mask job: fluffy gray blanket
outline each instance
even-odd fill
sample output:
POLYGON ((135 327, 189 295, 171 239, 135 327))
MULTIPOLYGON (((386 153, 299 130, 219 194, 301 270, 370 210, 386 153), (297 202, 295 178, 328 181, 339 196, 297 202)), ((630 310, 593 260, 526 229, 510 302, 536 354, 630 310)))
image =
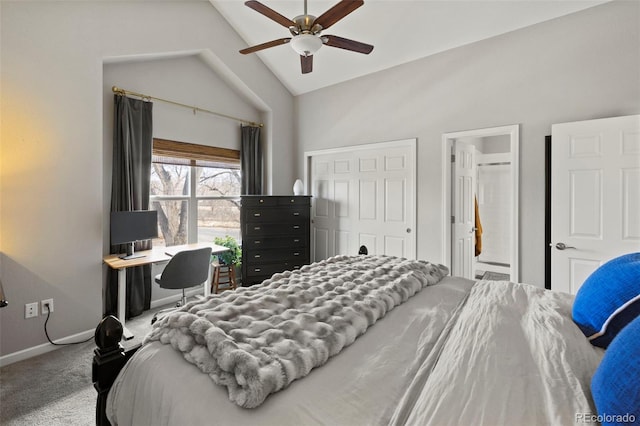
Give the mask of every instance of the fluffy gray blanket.
POLYGON ((337 354, 388 312, 427 286, 437 282, 449 272, 445 266, 387 256, 338 256, 303 267, 299 270, 280 273, 258 285, 225 292, 198 302, 190 302, 180 309, 167 315, 157 322, 145 342, 158 340, 182 352, 185 358, 211 377, 215 383, 226 386, 231 400, 241 407, 252 408, 261 404, 270 394, 286 387, 294 380, 305 376, 314 368, 322 365, 332 356, 337 354))

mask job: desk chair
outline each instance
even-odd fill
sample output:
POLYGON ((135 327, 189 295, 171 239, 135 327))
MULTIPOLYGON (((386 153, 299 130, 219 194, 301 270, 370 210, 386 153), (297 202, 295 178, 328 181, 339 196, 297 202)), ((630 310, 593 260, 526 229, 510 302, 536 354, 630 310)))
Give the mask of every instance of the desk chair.
MULTIPOLYGON (((209 247, 205 248, 178 252, 171 258, 160 275, 156 276, 155 280, 161 288, 170 289, 182 289, 182 299, 175 305, 178 307, 186 304, 186 300, 185 289, 203 284, 208 280, 212 249, 209 247)), ((175 309, 167 309, 156 313, 151 321, 152 325, 157 319, 159 315, 175 309)))

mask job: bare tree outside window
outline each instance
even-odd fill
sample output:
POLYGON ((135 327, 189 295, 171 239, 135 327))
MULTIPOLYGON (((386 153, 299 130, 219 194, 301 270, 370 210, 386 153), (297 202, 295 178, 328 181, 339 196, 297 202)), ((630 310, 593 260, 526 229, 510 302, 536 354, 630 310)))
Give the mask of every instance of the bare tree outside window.
POLYGON ((170 246, 184 244, 191 242, 211 242, 216 237, 229 235, 239 240, 240 236, 240 193, 241 177, 239 169, 219 167, 199 167, 184 165, 153 163, 151 175, 151 208, 158 211, 159 234, 163 237, 153 244, 170 246))
POLYGON ((241 185, 241 174, 239 169, 201 167, 197 167, 197 193, 199 198, 198 207, 198 241, 212 241, 216 237, 233 236, 236 240, 240 240, 240 202, 239 198, 241 185))
POLYGON ((150 196, 152 196, 151 203, 151 208, 158 212, 158 218, 159 234, 164 238, 164 245, 168 246, 186 244, 188 239, 187 231, 188 217, 188 199, 168 199, 162 200, 153 196, 166 196, 170 197, 179 196, 189 196, 190 179, 189 177, 190 167, 188 166, 157 163, 152 164, 150 196))

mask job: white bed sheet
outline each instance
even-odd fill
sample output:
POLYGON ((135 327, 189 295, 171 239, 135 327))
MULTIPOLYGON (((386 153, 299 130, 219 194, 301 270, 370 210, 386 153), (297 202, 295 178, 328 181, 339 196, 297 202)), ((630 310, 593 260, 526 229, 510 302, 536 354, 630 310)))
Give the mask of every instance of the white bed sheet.
POLYGON ((271 396, 258 408, 244 409, 229 401, 225 388, 217 385, 195 366, 185 361, 180 353, 168 346, 156 342, 146 345, 138 351, 125 367, 114 384, 107 402, 107 415, 113 425, 290 425, 363 425, 388 424, 409 385, 423 363, 428 357, 456 309, 466 298, 474 282, 456 277, 446 277, 441 282, 425 288, 418 294, 386 315, 350 346, 302 379, 294 382, 287 388, 271 396))
POLYGON ((435 366, 426 366, 431 372, 413 387, 418 390, 410 404, 402 405, 391 424, 428 425, 562 425, 583 424, 584 415, 597 414, 591 397, 590 381, 604 353, 602 349, 592 346, 571 319, 572 296, 565 293, 547 291, 530 285, 482 281, 474 286, 442 348, 435 366))

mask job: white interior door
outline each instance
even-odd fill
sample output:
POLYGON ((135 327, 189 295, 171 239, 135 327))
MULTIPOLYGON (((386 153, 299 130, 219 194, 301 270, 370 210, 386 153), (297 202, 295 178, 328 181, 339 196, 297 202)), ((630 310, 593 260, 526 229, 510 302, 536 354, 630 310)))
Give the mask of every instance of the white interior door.
POLYGON ((385 254, 409 258, 416 258, 415 228, 416 224, 416 140, 412 139, 386 143, 366 145, 307 153, 312 201, 312 236, 313 260, 317 261, 339 254, 357 254, 360 246, 366 246, 369 254, 385 254))
POLYGON ((575 294, 584 281, 595 269, 606 261, 625 253, 640 251, 640 115, 629 116, 552 125, 552 138, 551 243, 552 247, 551 264, 551 289, 575 294))
POLYGON ((473 279, 475 254, 475 219, 474 202, 476 174, 475 149, 473 145, 456 140, 454 147, 455 156, 453 169, 452 224, 452 234, 453 238, 452 249, 452 275, 473 279))

